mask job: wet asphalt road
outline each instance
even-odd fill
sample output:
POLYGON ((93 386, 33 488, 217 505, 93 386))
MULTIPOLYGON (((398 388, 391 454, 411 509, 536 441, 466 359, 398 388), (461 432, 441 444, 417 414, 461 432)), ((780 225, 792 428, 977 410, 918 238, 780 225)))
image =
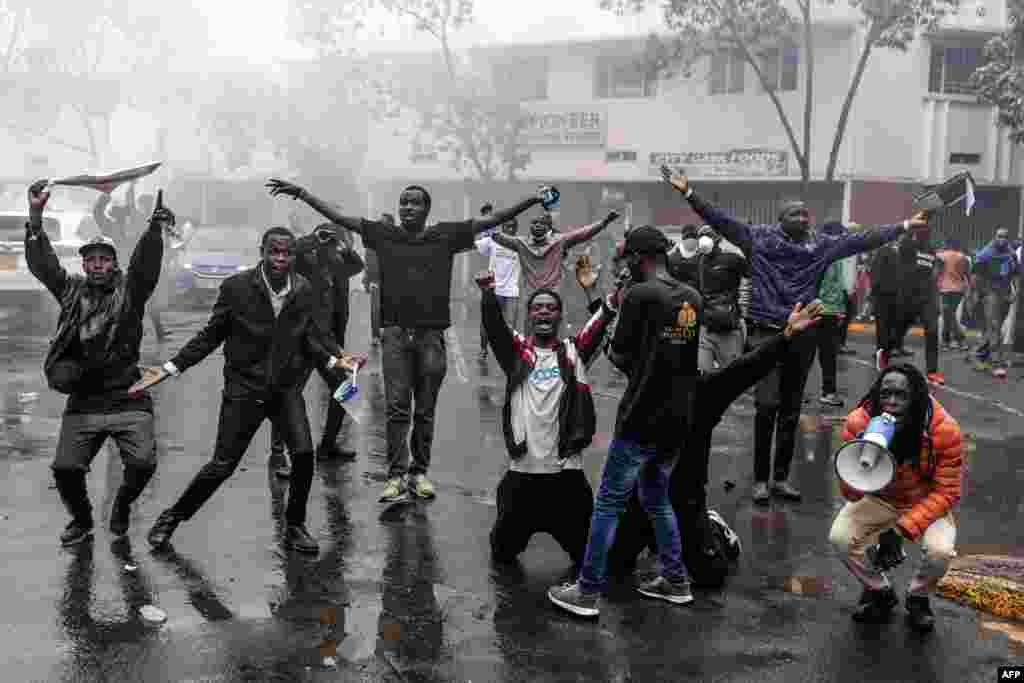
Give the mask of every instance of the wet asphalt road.
MULTIPOLYGON (((105 448, 96 458, 89 481, 99 526, 94 543, 72 552, 61 550, 56 539, 67 520, 49 473, 64 397, 46 389, 41 370, 47 336, 21 327, 19 318, 0 321, 0 348, 4 362, 0 443, 0 531, 3 535, 2 679, 12 681, 760 681, 994 681, 998 665, 1024 662, 1024 646, 985 625, 997 620, 941 599, 932 600, 940 623, 933 635, 912 636, 899 617, 882 627, 859 627, 848 618, 859 591, 826 544, 830 520, 842 503, 830 464, 840 412, 819 410, 817 370, 811 377, 793 481, 806 494, 803 504, 775 503, 757 510, 750 503, 752 400, 741 398, 716 433, 709 500, 741 535, 744 551, 736 574, 723 592, 698 592, 695 604, 681 608, 646 600, 625 584, 613 585, 598 623, 576 620, 549 606, 544 589, 566 577, 569 561, 550 537, 536 536, 524 556, 522 572, 490 567, 486 537, 495 516, 494 493, 506 461, 499 421, 504 379, 493 360, 480 365, 476 302, 453 305, 448 377, 440 401, 431 477, 439 490, 436 501, 383 506, 376 501, 383 479, 383 398, 373 354, 357 462, 320 466, 310 503, 310 530, 320 539, 321 555, 311 558, 284 552, 278 542, 286 485, 267 474, 267 425, 258 433, 239 470, 194 519, 178 528, 173 553, 150 554, 144 532, 213 451, 223 362, 220 352, 155 392, 160 469, 135 508, 129 546, 112 546, 105 526, 121 465, 105 448), (155 604, 169 617, 161 627, 139 617, 140 606, 155 604)), ((958 552, 1024 555, 1021 448, 1024 444, 1024 397, 1017 369, 999 386, 955 358, 942 359, 951 386, 936 393, 970 434, 970 471, 959 518, 958 552)), ((602 358, 594 367, 600 433, 588 455, 588 473, 596 484, 622 383, 602 358)), ((172 341, 159 348, 147 328, 143 362, 163 361, 203 324, 205 311, 171 312, 172 341)), ((870 380, 868 339, 860 338, 857 357, 841 359, 840 387, 850 399, 862 395, 870 380)), ((369 350, 367 296, 354 292, 348 349, 369 350)), ((322 426, 320 386, 315 378, 308 391, 314 439, 322 426)))

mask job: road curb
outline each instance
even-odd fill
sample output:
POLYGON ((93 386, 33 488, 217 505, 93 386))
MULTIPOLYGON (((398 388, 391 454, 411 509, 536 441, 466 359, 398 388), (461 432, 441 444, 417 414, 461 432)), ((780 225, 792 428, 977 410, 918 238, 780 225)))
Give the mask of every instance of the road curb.
MULTIPOLYGON (((875 335, 876 331, 876 324, 873 322, 854 322, 849 325, 849 333, 861 335, 875 335)), ((924 327, 916 326, 910 328, 909 332, 910 336, 924 338, 924 327)), ((974 330, 964 330, 966 338, 980 338, 980 333, 974 330)))
POLYGON ((938 592, 942 597, 1002 618, 1024 621, 1024 559, 1004 556, 974 555, 955 559, 947 573, 938 584, 938 592))

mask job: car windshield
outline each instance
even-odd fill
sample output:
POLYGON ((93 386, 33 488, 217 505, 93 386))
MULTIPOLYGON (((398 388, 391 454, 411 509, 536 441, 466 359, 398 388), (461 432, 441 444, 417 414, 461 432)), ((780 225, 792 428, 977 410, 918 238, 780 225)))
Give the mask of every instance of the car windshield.
MULTIPOLYGON (((22 243, 25 237, 25 225, 28 221, 28 215, 5 215, 0 217, 0 242, 13 242, 22 243)), ((52 239, 59 240, 60 236, 59 222, 55 219, 47 217, 43 217, 43 228, 52 239)))
POLYGON ((189 251, 201 251, 228 252, 242 254, 252 254, 258 252, 259 242, 263 231, 247 228, 224 227, 226 228, 200 228, 190 240, 189 251))

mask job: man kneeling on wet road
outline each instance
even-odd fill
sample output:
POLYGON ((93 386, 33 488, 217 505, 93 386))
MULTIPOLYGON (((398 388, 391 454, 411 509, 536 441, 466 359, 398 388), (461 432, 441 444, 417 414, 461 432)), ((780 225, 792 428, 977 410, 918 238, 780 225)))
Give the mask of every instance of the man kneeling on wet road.
POLYGON ((497 490, 497 518, 490 536, 492 555, 499 562, 515 563, 535 532, 549 532, 569 554, 577 571, 582 564, 593 506, 593 493, 583 470, 582 451, 591 443, 597 423, 586 371, 601 347, 608 325, 616 314, 618 293, 608 295, 601 307, 571 338, 559 339, 564 306, 559 295, 551 289, 537 289, 527 302, 527 316, 534 335, 526 338, 509 327, 496 294, 494 272, 483 272, 475 278, 482 291, 482 319, 487 339, 508 379, 502 421, 503 432, 511 463, 497 490))
POLYGON ((285 546, 301 552, 318 553, 318 546, 305 527, 306 507, 314 472, 313 446, 302 392, 311 360, 335 374, 365 362, 366 358, 346 355, 321 326, 316 295, 308 280, 293 271, 295 236, 285 227, 272 227, 264 233, 261 242, 261 264, 224 280, 208 323, 162 368, 146 368, 143 379, 131 388, 139 393, 198 364, 224 342, 225 378, 216 444, 212 460, 202 467, 176 503, 160 515, 147 536, 152 547, 166 546, 180 522, 190 519, 235 470, 261 424, 267 418, 282 432, 292 458, 292 474, 286 515, 285 546))
POLYGON ((162 206, 162 193, 145 232, 139 239, 126 272, 120 271, 115 244, 108 236, 96 236, 80 248, 85 276, 68 273, 62 266, 43 228, 43 212, 49 198, 44 179, 29 187, 29 222, 26 226, 25 257, 31 271, 61 303, 58 324, 43 367, 50 388, 69 395, 62 422, 53 469, 58 492, 72 518, 59 539, 65 547, 91 538, 94 522, 85 480, 90 464, 107 438, 115 439, 124 465, 123 481, 115 497, 110 519, 110 531, 118 537, 128 533, 131 507, 152 476, 156 466, 152 403, 149 397, 131 395, 129 389, 139 378, 138 361, 146 302, 158 283, 163 253, 163 229, 174 223, 174 214, 162 206))
POLYGON ((842 438, 847 441, 857 438, 863 433, 871 419, 885 412, 896 419, 896 432, 889 446, 898 463, 893 481, 877 493, 865 495, 840 482, 842 493, 848 501, 840 511, 831 528, 830 540, 842 554, 844 563, 865 588, 853 616, 857 622, 876 623, 885 621, 898 600, 884 570, 897 565, 902 557, 902 540, 922 544, 922 557, 907 590, 906 604, 908 621, 915 630, 926 632, 934 628, 934 619, 927 596, 937 585, 955 554, 956 528, 952 509, 960 500, 963 469, 961 428, 937 400, 929 396, 927 379, 910 364, 899 364, 884 370, 857 409, 848 416, 842 438), (865 561, 866 549, 878 542, 878 552, 870 567, 865 561))

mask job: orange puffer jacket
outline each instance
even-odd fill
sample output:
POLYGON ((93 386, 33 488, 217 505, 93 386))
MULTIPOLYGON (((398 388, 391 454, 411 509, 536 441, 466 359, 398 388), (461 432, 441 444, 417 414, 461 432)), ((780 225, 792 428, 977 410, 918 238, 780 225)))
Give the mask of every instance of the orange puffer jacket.
MULTIPOLYGON (((934 459, 934 472, 929 476, 930 467, 928 438, 922 434, 922 451, 918 463, 906 463, 897 466, 894 481, 877 493, 871 494, 893 505, 901 514, 897 524, 905 536, 917 542, 931 524, 944 516, 959 502, 964 464, 962 456, 962 439, 959 425, 933 397, 931 423, 929 427, 932 455, 934 459)), ((862 406, 848 415, 842 437, 845 442, 854 439, 864 432, 870 420, 869 414, 862 406)), ((841 491, 846 500, 858 501, 864 494, 840 482, 841 491)))

